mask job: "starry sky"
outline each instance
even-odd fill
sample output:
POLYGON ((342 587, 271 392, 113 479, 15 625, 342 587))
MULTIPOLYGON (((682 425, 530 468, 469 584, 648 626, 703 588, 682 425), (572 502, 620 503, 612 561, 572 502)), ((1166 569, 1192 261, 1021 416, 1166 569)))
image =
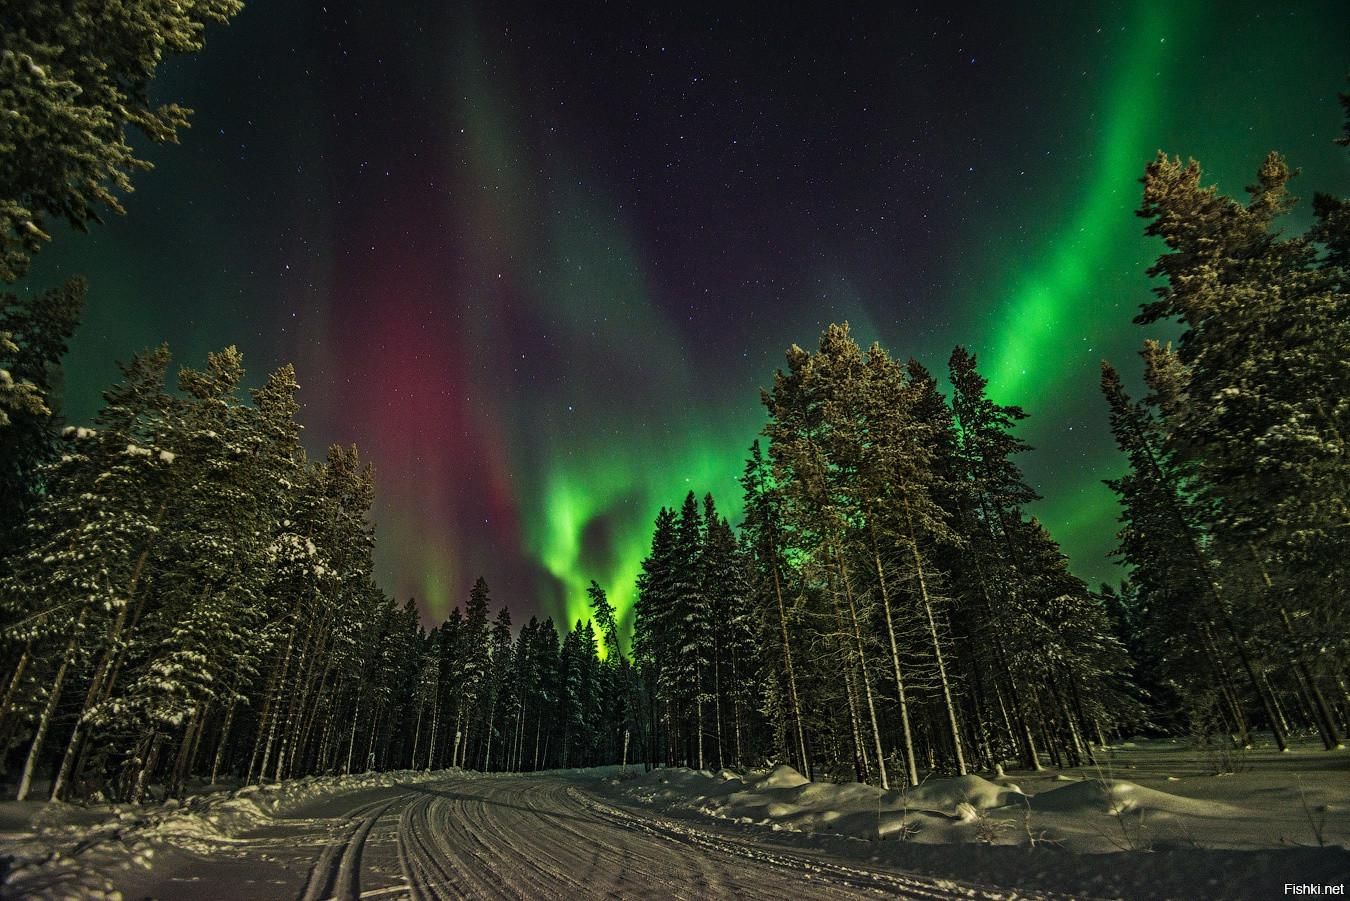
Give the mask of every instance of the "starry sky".
POLYGON ((1044 499, 1034 506, 1090 584, 1121 577, 1109 560, 1117 509, 1100 480, 1120 473, 1097 387, 1098 361, 1109 357, 1137 382, 1143 331, 1129 321, 1149 290, 1143 271, 1160 249, 1142 237, 1137 178, 1157 149, 1198 158, 1224 191, 1240 192, 1267 150, 1280 149, 1302 170, 1295 193, 1350 192, 1337 95, 1350 64, 1350 9, 1339 3, 1158 2, 1005 4, 830 4, 786 15, 691 5, 407 1, 401 2, 253 3, 229 26, 210 30, 205 52, 166 64, 154 92, 197 109, 180 146, 144 148, 156 170, 138 177, 127 213, 85 235, 60 235, 19 290, 34 290, 77 272, 92 280, 87 316, 67 360, 67 419, 87 421, 122 358, 167 339, 180 362, 200 366, 207 351, 237 343, 256 383, 283 361, 298 365, 306 446, 356 442, 377 467, 378 578, 393 596, 417 598, 429 623, 441 619, 481 573, 519 622, 536 612, 570 620, 585 612, 584 585, 598 578, 630 624, 634 581, 657 509, 710 489, 735 522, 742 462, 764 419, 758 398, 793 341, 810 347, 828 322, 849 319, 856 335, 941 371, 956 342, 977 352, 995 398, 1031 412, 1020 433, 1037 448, 1022 463, 1044 499))

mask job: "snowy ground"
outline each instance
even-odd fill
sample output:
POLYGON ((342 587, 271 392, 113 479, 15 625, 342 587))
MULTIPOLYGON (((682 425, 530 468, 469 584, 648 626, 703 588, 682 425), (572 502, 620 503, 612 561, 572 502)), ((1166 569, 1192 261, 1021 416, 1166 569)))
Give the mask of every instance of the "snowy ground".
POLYGON ((10 897, 100 897, 189 899, 456 898, 576 899, 595 898, 745 898, 749 899, 898 897, 934 899, 1035 897, 953 879, 911 875, 891 868, 836 861, 827 856, 767 847, 750 837, 731 836, 619 807, 588 791, 616 772, 609 770, 513 776, 456 773, 412 774, 265 789, 195 801, 182 810, 160 808, 138 814, 139 819, 77 824, 74 810, 59 811, 68 821, 19 847, 32 861, 18 865, 4 887, 10 897), (51 855, 64 837, 64 852, 51 855))
POLYGON ((739 774, 667 770, 619 773, 618 768, 518 776, 410 772, 296 782, 203 795, 182 804, 122 808, 0 803, 0 849, 11 858, 0 887, 4 897, 228 898, 234 901, 277 898, 629 898, 1074 897, 1277 898, 1287 883, 1344 884, 1350 875, 1350 755, 1305 749, 1287 755, 1253 751, 1237 761, 1208 760, 1177 743, 1142 743, 1115 748, 1098 769, 928 780, 914 791, 885 793, 869 786, 808 783, 788 768, 739 774))
POLYGON ((1350 754, 1303 747, 1284 755, 1269 749, 1219 757, 1198 753, 1177 741, 1142 741, 1109 748, 1098 767, 926 780, 914 790, 885 792, 869 785, 810 783, 788 767, 744 773, 663 770, 610 781, 609 791, 669 816, 682 814, 772 832, 782 844, 799 844, 930 874, 956 874, 987 883, 1103 897, 1282 898, 1285 883, 1346 884, 1350 873, 1350 754))
POLYGON ((209 880, 231 890, 192 895, 196 897, 228 897, 237 901, 259 897, 294 897, 294 892, 277 888, 294 882, 294 866, 307 867, 315 844, 323 841, 335 809, 347 810, 355 797, 444 779, 458 771, 432 773, 405 771, 334 778, 307 778, 279 784, 200 794, 181 803, 82 806, 39 802, 0 802, 0 898, 49 898, 188 897, 174 889, 173 883, 201 884, 209 880), (144 892, 144 886, 155 886, 158 891, 144 892))

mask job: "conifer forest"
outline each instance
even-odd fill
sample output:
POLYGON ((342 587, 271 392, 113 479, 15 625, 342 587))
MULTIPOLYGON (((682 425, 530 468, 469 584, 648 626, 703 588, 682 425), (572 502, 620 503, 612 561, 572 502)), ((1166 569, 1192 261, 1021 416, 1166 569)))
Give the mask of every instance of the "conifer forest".
MULTIPOLYGON (((805 781, 917 793, 936 779, 1103 768, 1129 739, 1165 739, 1227 760, 1257 750, 1343 753, 1350 725, 1350 217, 1344 184, 1304 185, 1297 159, 1274 152, 1246 160, 1247 188, 1220 187, 1185 147, 1105 162, 1132 187, 1134 216, 1112 214, 1151 261, 1129 272, 1144 289, 1101 313, 1134 349, 1053 390, 1035 391, 974 328, 938 357, 894 311, 895 329, 824 303, 809 329, 764 307, 748 328, 795 333, 758 367, 757 426, 739 429, 696 409, 702 388, 673 388, 658 401, 690 418, 640 424, 649 450, 680 440, 669 421, 735 446, 740 463, 656 465, 630 493, 640 527, 630 535, 579 502, 582 468, 539 481, 540 520, 518 526, 563 598, 525 596, 518 558, 466 557, 405 573, 435 530, 394 510, 454 494, 484 535, 518 512, 509 499, 541 455, 579 456, 541 405, 518 413, 541 437, 529 453, 500 445, 494 464, 466 463, 462 483, 381 441, 310 443, 314 409, 326 442, 342 404, 385 391, 386 424, 405 419, 436 436, 453 473, 460 443, 507 394, 454 399, 472 368, 451 349, 371 320, 360 335, 407 373, 443 351, 457 375, 430 401, 396 400, 427 384, 346 373, 300 319, 292 363, 245 370, 254 324, 173 350, 165 343, 123 357, 86 417, 68 415, 82 349, 109 330, 105 282, 42 266, 121 222, 155 217, 130 194, 193 122, 214 131, 212 114, 158 101, 190 83, 164 60, 203 57, 244 16, 240 2, 75 4, 5 3, 0 21, 0 279, 0 605, 0 779, 12 800, 139 805, 301 779, 410 771, 527 774, 617 765, 625 776, 687 769, 722 778, 788 766, 805 781), (1079 451, 1033 426, 1078 403, 1110 459, 1089 487, 1114 499, 1109 516, 1090 520, 1111 561, 1097 570, 1066 548, 1067 520, 1037 515, 1061 484, 1044 474, 1079 451), (329 406, 311 401, 311 379, 364 383, 329 406), (635 548, 629 568, 587 550, 602 540, 635 548), (382 507, 386 461, 398 484, 382 507)), ((474 178, 518 198, 481 216, 483 252, 460 257, 504 283, 496 253, 532 253, 528 175, 468 162, 474 178)), ((472 153, 520 155, 476 69, 463 64, 454 77, 475 95, 464 127, 490 133, 472 153)), ((482 326, 471 309, 453 328, 505 350, 490 377, 514 385, 537 348, 514 337, 533 325, 482 326)), ((648 383, 632 347, 605 361, 612 406, 650 402, 648 383)), ((585 242, 558 228, 548 240, 583 293, 616 286, 623 278, 582 273, 585 242)), ((1319 139, 1350 155, 1350 93, 1322 109, 1345 126, 1319 139)), ((628 459, 619 432, 596 427, 589 460, 628 459)), ((558 328, 628 328, 618 307, 558 328)), ((1029 343, 1023 374, 1060 352, 1029 343)), ((184 298, 180 315, 217 322, 197 297, 184 298)), ((594 231, 614 257, 633 252, 620 235, 594 231)), ((726 378, 747 408, 756 385, 726 378)), ((552 367, 584 365, 546 349, 552 367)))
POLYGON ((284 366, 244 397, 242 356, 231 346, 170 377, 167 347, 130 359, 91 425, 56 428, 41 399, 79 314, 81 283, 5 308, 7 347, 5 652, 3 740, 23 798, 36 772, 53 772, 51 796, 141 798, 152 780, 180 792, 189 781, 453 766, 516 772, 627 761, 714 769, 778 759, 814 776, 906 786, 930 772, 963 774, 1005 763, 1081 765, 1107 737, 1142 729, 1223 734, 1240 743, 1313 731, 1328 749, 1344 741, 1347 719, 1347 468, 1342 434, 1350 425, 1350 202, 1318 193, 1308 233, 1281 237, 1273 223, 1290 208, 1288 163, 1271 153, 1242 201, 1203 186, 1200 165, 1161 156, 1147 164, 1140 215, 1167 247, 1151 271, 1158 285, 1137 323, 1181 322, 1176 341, 1143 343, 1147 396, 1131 398, 1112 363, 1102 362, 1101 393, 1128 470, 1110 486, 1120 500, 1119 558, 1130 566, 1122 586, 1093 589, 1072 574, 1053 535, 1024 509, 1037 496, 1020 472, 1017 424, 1031 413, 990 400, 975 356, 958 345, 947 362, 950 396, 923 363, 855 342, 847 325, 830 325, 810 351, 794 344, 762 399, 769 420, 745 457, 743 521, 733 529, 711 495, 676 497, 657 513, 639 581, 632 647, 622 637, 604 587, 591 583, 586 621, 529 620, 517 630, 482 578, 444 622, 425 629, 415 605, 387 597, 372 575, 374 469, 352 445, 311 461, 301 448, 293 368, 284 366))

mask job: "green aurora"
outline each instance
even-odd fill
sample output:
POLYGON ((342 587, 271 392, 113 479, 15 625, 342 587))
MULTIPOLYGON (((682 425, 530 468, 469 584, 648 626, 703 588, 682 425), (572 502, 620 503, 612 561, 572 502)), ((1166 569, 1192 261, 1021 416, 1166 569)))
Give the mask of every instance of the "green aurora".
POLYGON ((398 597, 416 596, 430 622, 461 602, 479 573, 520 620, 538 612, 568 623, 587 616, 585 586, 597 579, 630 627, 637 577, 658 508, 710 490, 734 524, 740 509, 737 475, 764 419, 757 400, 790 342, 810 346, 827 322, 848 319, 858 335, 941 371, 955 342, 978 353, 996 399, 1028 409, 1026 471, 1046 499, 1033 506, 1088 581, 1114 580, 1115 503, 1100 481, 1119 472, 1096 382, 1103 356, 1134 376, 1143 333, 1130 319, 1150 289, 1143 272, 1157 252, 1134 215, 1143 165, 1159 150, 1198 158, 1225 192, 1240 192, 1267 150, 1279 148, 1304 172, 1295 187, 1346 193, 1345 153, 1334 146, 1350 25, 1339 4, 1143 4, 1072 8, 1036 21, 1009 12, 923 46, 878 12, 870 48, 850 40, 810 54, 812 23, 722 22, 726 34, 653 15, 662 39, 638 42, 627 19, 594 33, 561 14, 512 15, 466 6, 388 21, 369 11, 338 29, 316 10, 252 7, 166 75, 164 90, 199 110, 182 147, 147 149, 158 169, 140 178, 127 215, 82 236, 63 236, 40 259, 31 287, 87 272, 94 293, 68 362, 67 416, 87 420, 118 359, 164 340, 190 365, 221 344, 240 344, 255 382, 280 361, 297 362, 309 448, 355 440, 378 469, 379 578, 398 597), (400 59, 375 58, 360 35, 393 33, 408 50, 400 59), (864 90, 845 91, 841 68, 859 76, 864 90))

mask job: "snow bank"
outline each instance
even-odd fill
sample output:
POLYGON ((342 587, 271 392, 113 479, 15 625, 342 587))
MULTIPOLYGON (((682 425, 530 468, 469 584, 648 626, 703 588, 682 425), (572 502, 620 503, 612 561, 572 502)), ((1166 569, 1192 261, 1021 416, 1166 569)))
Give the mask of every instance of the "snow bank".
POLYGON ((278 784, 246 786, 232 791, 218 791, 151 805, 119 805, 84 807, 57 802, 33 806, 27 829, 18 832, 18 840, 10 843, 11 867, 0 882, 0 898, 121 898, 105 874, 137 867, 150 869, 157 853, 168 847, 204 852, 306 804, 352 792, 442 779, 452 771, 401 771, 330 777, 309 777, 278 784))
POLYGON ((762 789, 783 788, 791 788, 809 783, 807 779, 791 767, 786 765, 780 765, 770 771, 753 771, 747 775, 746 784, 762 789))
POLYGON ((884 791, 877 786, 855 783, 819 783, 810 781, 789 766, 781 765, 770 770, 752 770, 740 776, 727 769, 715 774, 680 768, 658 769, 623 783, 627 793, 643 802, 695 810, 707 815, 744 824, 759 824, 779 831, 820 832, 870 839, 928 832, 927 840, 948 840, 945 831, 939 836, 938 828, 976 821, 981 811, 1024 803, 1025 796, 1014 787, 997 785, 978 776, 932 780, 910 790, 884 791))
POLYGON ((1031 808, 1036 811, 1075 814, 1103 814, 1118 815, 1141 812, 1162 813, 1194 817, 1229 818, 1242 815, 1242 810, 1230 804, 1186 798, 1119 779, 1093 779, 1069 784, 1039 793, 1030 799, 1031 808))
POLYGON ((810 783, 794 772, 787 788, 774 788, 773 784, 784 780, 766 779, 743 791, 731 794, 720 808, 704 803, 704 811, 740 822, 751 822, 794 831, 825 832, 869 839, 883 839, 901 835, 913 839, 922 834, 927 841, 962 840, 951 835, 952 827, 978 820, 982 811, 1022 803, 1025 796, 1013 788, 1002 787, 976 776, 932 780, 913 788, 885 791, 876 786, 854 783, 810 783))
POLYGON ((1024 803, 1026 796, 1014 784, 1000 785, 973 774, 960 777, 926 780, 915 788, 900 791, 901 799, 911 808, 954 815, 958 815, 958 807, 965 803, 978 812, 1024 803))
MULTIPOLYGON (((680 768, 658 769, 628 780, 612 782, 621 792, 645 804, 690 811, 728 821, 785 832, 822 833, 869 840, 892 839, 919 844, 1052 845, 1089 853, 1169 847, 1271 848, 1306 843, 1312 832, 1294 817, 1306 799, 1313 820, 1337 818, 1336 790, 1316 791, 1310 781, 1302 798, 1290 799, 1291 787, 1279 792, 1262 782, 1260 792, 1266 798, 1282 797, 1287 815, 1279 835, 1258 827, 1264 817, 1242 797, 1189 797, 1119 778, 1062 773, 1055 776, 1025 774, 1037 788, 1027 792, 1005 779, 995 782, 978 775, 928 779, 915 787, 886 791, 868 784, 812 783, 787 765, 765 770, 703 772, 680 768)), ((1186 783, 1192 791, 1211 792, 1236 783, 1211 777, 1186 783)), ((1170 786, 1183 780, 1164 773, 1153 780, 1170 786)), ((1338 838, 1341 830, 1327 829, 1338 838)))

